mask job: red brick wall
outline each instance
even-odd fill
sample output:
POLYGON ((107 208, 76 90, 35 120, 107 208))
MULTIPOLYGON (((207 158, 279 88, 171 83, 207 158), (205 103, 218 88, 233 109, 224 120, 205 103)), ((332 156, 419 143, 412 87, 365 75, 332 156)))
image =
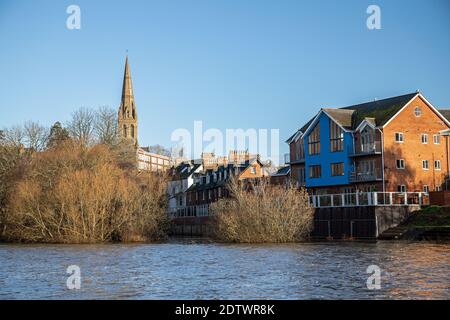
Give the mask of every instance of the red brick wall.
POLYGON ((449 128, 440 117, 418 96, 399 114, 394 118, 383 128, 384 150, 386 191, 397 191, 397 185, 402 184, 406 185, 408 192, 423 191, 423 186, 428 185, 431 191, 441 184, 447 171, 447 158, 445 137, 440 137, 440 144, 433 144, 433 134, 439 134, 440 130, 449 128), (396 169, 396 159, 405 159, 406 169, 396 169), (403 132, 404 142, 400 143, 395 142, 395 132, 403 132), (421 139, 422 132, 428 134, 428 144, 422 144, 421 139), (422 170, 422 160, 429 160, 429 170, 422 170), (434 160, 441 160, 441 170, 434 170, 434 160), (414 110, 418 105, 421 109, 422 113, 420 117, 415 117, 414 110))

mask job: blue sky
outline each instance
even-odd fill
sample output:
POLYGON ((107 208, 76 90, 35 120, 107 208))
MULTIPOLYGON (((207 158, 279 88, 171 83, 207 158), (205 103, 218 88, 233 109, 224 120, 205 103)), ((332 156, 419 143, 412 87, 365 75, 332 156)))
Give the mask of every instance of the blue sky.
POLYGON ((93 107, 104 105, 119 108, 125 54, 128 48, 139 119, 139 140, 141 145, 161 144, 170 147, 170 133, 177 128, 193 129, 193 120, 203 120, 203 128, 268 128, 279 128, 282 152, 287 152, 286 139, 322 107, 342 106, 420 90, 436 107, 450 107, 450 1, 358 1, 354 0, 340 1, 199 0, 167 1, 40 1, 0 0, 0 38, 2 43, 0 53, 0 128, 33 120, 49 126, 56 121, 67 121, 72 111, 82 106, 93 107), (67 30, 66 25, 66 7, 76 3, 81 9, 81 30, 67 30), (371 3, 381 7, 382 30, 370 30, 366 28, 367 8, 371 3))

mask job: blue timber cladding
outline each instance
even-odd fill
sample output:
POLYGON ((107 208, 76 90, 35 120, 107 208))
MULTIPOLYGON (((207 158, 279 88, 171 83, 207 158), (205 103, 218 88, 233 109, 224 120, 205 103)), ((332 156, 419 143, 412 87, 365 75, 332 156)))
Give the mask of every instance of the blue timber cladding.
POLYGON ((352 161, 349 154, 353 148, 353 137, 351 132, 344 131, 344 145, 342 151, 332 152, 330 145, 330 117, 325 112, 321 112, 319 116, 306 133, 308 133, 302 138, 304 139, 305 153, 305 165, 306 187, 314 187, 338 185, 344 185, 349 184, 349 177, 352 170, 352 161), (320 154, 310 155, 308 151, 308 137, 312 130, 317 124, 318 122, 320 126, 320 154), (331 167, 331 163, 344 163, 344 175, 338 176, 332 176, 331 167), (321 165, 321 178, 310 178, 309 167, 313 165, 321 165))

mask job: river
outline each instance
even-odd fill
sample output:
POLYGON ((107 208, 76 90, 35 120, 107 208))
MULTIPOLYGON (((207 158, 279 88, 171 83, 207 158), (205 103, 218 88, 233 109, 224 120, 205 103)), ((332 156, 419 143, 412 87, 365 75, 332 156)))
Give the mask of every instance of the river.
POLYGON ((281 245, 228 245, 189 240, 172 240, 167 243, 153 244, 67 245, 22 245, 0 244, 0 299, 335 299, 450 299, 450 243, 410 242, 390 242, 382 241, 375 243, 343 242, 339 243, 305 243, 281 245), (69 265, 79 266, 81 276, 80 289, 69 290, 65 282, 69 276, 66 272, 69 265), (369 290, 366 283, 370 274, 366 272, 369 265, 376 265, 381 269, 380 289, 369 290))

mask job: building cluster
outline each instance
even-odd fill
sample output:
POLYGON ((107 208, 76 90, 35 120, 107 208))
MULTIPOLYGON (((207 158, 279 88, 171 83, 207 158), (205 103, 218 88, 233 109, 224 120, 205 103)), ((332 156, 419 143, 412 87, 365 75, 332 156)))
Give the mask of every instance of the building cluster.
POLYGON ((174 167, 170 171, 171 180, 168 185, 168 192, 169 200, 168 211, 171 216, 176 217, 203 216, 207 216, 209 212, 209 208, 210 204, 222 198, 229 196, 228 190, 226 186, 229 180, 233 177, 244 183, 248 181, 264 178, 269 176, 269 167, 261 161, 258 155, 252 155, 246 151, 230 151, 228 157, 217 157, 211 153, 203 153, 200 159, 185 161, 174 167))
POLYGON ((363 192, 427 193, 447 189, 449 174, 449 158, 450 110, 438 110, 419 92, 338 108, 322 108, 287 140, 290 152, 285 157, 285 165, 273 173, 257 156, 244 151, 231 151, 228 156, 216 156, 212 153, 203 153, 200 159, 172 161, 170 157, 150 152, 149 148, 140 147, 138 143, 138 124, 130 71, 127 58, 125 65, 121 103, 118 114, 118 125, 120 136, 131 141, 135 145, 137 152, 138 168, 142 170, 163 171, 170 169, 171 180, 168 185, 169 213, 173 216, 199 216, 208 215, 209 205, 221 198, 228 196, 227 183, 233 175, 242 181, 267 177, 273 185, 293 184, 306 189, 310 195, 353 194, 363 192))
POLYGON ((286 160, 288 178, 293 182, 306 188, 310 194, 336 194, 360 192, 421 192, 438 191, 446 187, 449 170, 448 132, 450 125, 450 114, 448 110, 438 110, 419 92, 340 108, 323 108, 310 120, 287 140, 290 150, 286 160))

